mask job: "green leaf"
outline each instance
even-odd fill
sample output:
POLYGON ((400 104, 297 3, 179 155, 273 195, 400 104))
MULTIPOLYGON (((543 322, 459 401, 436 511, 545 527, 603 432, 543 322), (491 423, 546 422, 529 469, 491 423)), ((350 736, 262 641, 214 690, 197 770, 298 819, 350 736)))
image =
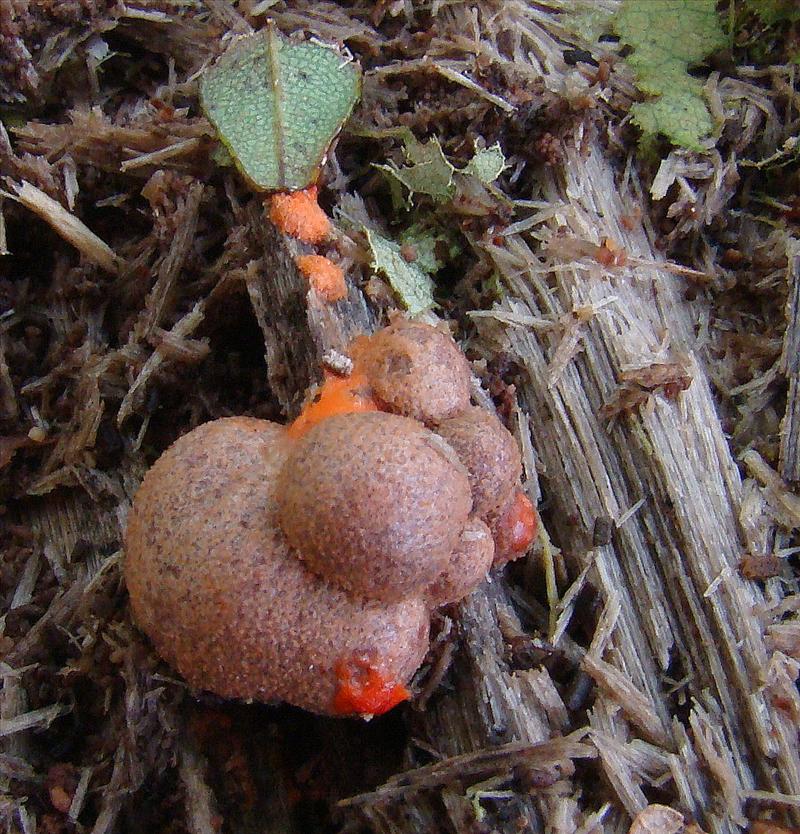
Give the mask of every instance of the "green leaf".
POLYGON ((399 245, 365 227, 366 236, 372 255, 374 269, 384 275, 404 306, 413 317, 433 307, 435 303, 433 296, 433 283, 431 279, 416 262, 409 262, 404 259, 399 245))
POLYGON ((284 38, 273 26, 239 39, 203 75, 200 87, 201 105, 238 167, 255 188, 262 190, 294 190, 304 188, 315 181, 331 143, 352 110, 360 94, 360 70, 356 64, 343 58, 334 48, 314 41, 296 43, 284 38))
POLYGON ((400 168, 393 164, 374 166, 384 171, 407 188, 413 194, 418 193, 428 195, 438 201, 445 201, 454 195, 453 176, 455 169, 445 156, 436 136, 424 144, 420 142, 409 132, 404 138, 406 159, 410 164, 400 168))
POLYGON ((757 15, 765 25, 770 26, 785 22, 791 23, 800 21, 800 10, 795 0, 746 0, 745 5, 748 11, 757 15))
POLYGON ((495 180, 506 167, 506 161, 499 144, 478 151, 463 169, 456 169, 446 157, 436 136, 424 143, 418 141, 410 130, 404 129, 401 134, 404 145, 404 152, 408 165, 399 167, 393 163, 373 166, 389 174, 392 185, 401 184, 412 194, 426 194, 438 202, 444 202, 456 195, 457 188, 453 178, 455 173, 475 177, 486 184, 495 180))
POLYGON ((604 7, 599 5, 596 0, 573 0, 569 7, 570 11, 565 11, 559 18, 559 23, 569 32, 577 36, 589 44, 596 44, 600 36, 609 32, 613 12, 604 7))
POLYGON ((635 49, 626 60, 636 73, 638 87, 644 92, 660 98, 637 104, 632 109, 633 120, 642 129, 644 144, 651 143, 657 133, 662 133, 675 144, 695 150, 702 150, 701 139, 712 131, 713 123, 702 94, 702 84, 687 74, 688 67, 702 61, 707 55, 724 46, 726 41, 713 0, 660 0, 653 2, 638 0, 624 0, 615 20, 615 28, 622 41, 635 49))
POLYGON ((429 275, 433 275, 462 252, 457 235, 453 230, 442 226, 430 227, 423 221, 412 224, 399 235, 400 245, 412 247, 416 257, 413 262, 421 269, 429 275))
POLYGON ((461 171, 462 174, 475 177, 485 184, 489 184, 499 177, 508 164, 498 142, 491 147, 479 150, 461 171))
POLYGON ((654 137, 659 134, 667 135, 674 144, 694 150, 703 150, 698 138, 709 133, 713 128, 709 112, 700 94, 701 85, 697 84, 699 90, 696 92, 682 89, 673 91, 669 96, 664 96, 652 101, 636 103, 631 107, 632 120, 643 132, 646 136, 654 137))

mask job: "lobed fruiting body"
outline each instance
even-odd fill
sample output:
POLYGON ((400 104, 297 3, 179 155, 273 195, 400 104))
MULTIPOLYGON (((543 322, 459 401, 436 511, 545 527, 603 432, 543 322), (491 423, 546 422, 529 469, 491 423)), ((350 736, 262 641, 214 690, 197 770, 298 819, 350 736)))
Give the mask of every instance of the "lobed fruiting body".
POLYGON ((353 347, 353 358, 368 378, 375 398, 386 410, 428 423, 433 423, 458 415, 470 405, 470 370, 468 362, 449 335, 443 331, 425 324, 399 320, 370 337, 357 340, 353 347))
POLYGON ((486 520, 507 504, 522 475, 520 456, 515 441, 496 416, 481 408, 470 406, 456 416, 439 422, 435 429, 453 448, 468 471, 473 500, 473 510, 480 517, 486 520))
POLYGON ((194 686, 226 697, 287 702, 321 714, 380 714, 410 696, 406 684, 426 654, 431 610, 468 595, 484 578, 493 563, 502 563, 525 552, 535 531, 536 513, 519 491, 520 463, 516 444, 497 419, 469 406, 469 366, 451 338, 434 327, 399 321, 355 346, 353 374, 345 378, 329 376, 319 395, 290 427, 241 416, 206 423, 178 440, 150 469, 136 496, 126 531, 126 577, 135 619, 152 640, 158 652, 194 686))

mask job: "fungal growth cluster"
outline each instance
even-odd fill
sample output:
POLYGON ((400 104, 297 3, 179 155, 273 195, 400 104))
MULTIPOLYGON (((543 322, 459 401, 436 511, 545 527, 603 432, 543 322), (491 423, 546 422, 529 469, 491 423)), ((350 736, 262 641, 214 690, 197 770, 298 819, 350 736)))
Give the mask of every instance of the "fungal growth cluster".
POLYGON ((520 489, 521 461, 514 439, 494 416, 469 404, 469 363, 448 334, 432 326, 400 320, 372 336, 358 338, 351 347, 353 370, 347 377, 328 374, 317 396, 289 427, 242 416, 206 423, 179 439, 150 469, 135 499, 127 527, 125 572, 135 619, 161 654, 193 686, 225 697, 287 702, 320 714, 369 716, 383 713, 411 695, 406 685, 427 652, 430 614, 436 607, 464 598, 484 579, 490 568, 522 555, 531 543, 537 526, 537 514, 520 489))

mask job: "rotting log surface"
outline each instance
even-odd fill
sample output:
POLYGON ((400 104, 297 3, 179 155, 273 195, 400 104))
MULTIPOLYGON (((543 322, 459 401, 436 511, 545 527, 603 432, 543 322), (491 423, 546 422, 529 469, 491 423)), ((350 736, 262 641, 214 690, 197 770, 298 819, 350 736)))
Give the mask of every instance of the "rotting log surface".
MULTIPOLYGON (((708 831, 733 831, 743 823, 746 793, 758 784, 789 795, 800 791, 800 773, 795 724, 765 687, 770 661, 758 612, 780 597, 776 586, 766 597, 736 570, 743 552, 754 547, 740 521, 743 485, 720 424, 701 360, 694 353, 697 308, 683 300, 681 280, 662 267, 644 227, 627 230, 621 220, 642 197, 621 187, 612 165, 596 142, 583 153, 577 136, 561 171, 549 179, 544 194, 556 211, 538 232, 545 245, 558 233, 601 243, 606 237, 618 242, 635 266, 607 268, 588 261, 552 269, 518 236, 488 251, 509 286, 510 299, 499 307, 521 324, 502 324, 503 336, 529 373, 523 397, 535 420, 534 443, 554 512, 552 528, 559 540, 568 541, 575 520, 588 531, 602 515, 619 519, 643 498, 641 506, 615 530, 611 544, 594 551, 590 575, 609 605, 617 604, 616 626, 605 648, 613 667, 598 662, 602 651, 589 650, 584 666, 598 684, 599 696, 590 713, 590 727, 612 785, 620 762, 605 755, 606 744, 619 745, 632 782, 644 783, 631 758, 640 738, 659 746, 681 804, 708 831), (645 368, 666 360, 683 361, 693 382, 673 400, 655 393, 643 407, 609 421, 601 407, 614 400, 621 371, 645 368), (546 316, 567 321, 577 308, 592 309, 574 356, 554 380, 552 359, 564 334, 555 329, 543 339, 521 323, 546 316), (682 723, 670 716, 680 689, 688 700, 689 715, 682 723), (634 693, 642 706, 633 709, 634 693)), ((634 790, 619 798, 631 814, 644 807, 644 795, 634 790)))
MULTIPOLYGON (((486 248, 509 291, 507 300, 479 319, 482 338, 514 354, 528 373, 520 393, 532 420, 536 464, 545 478, 553 534, 561 542, 576 542, 576 526, 590 535, 597 518, 621 520, 608 545, 584 551, 588 578, 602 594, 608 619, 581 661, 598 688, 589 716, 588 734, 616 799, 632 817, 647 805, 646 786, 671 778, 676 804, 710 832, 734 832, 744 825, 747 796, 757 787, 790 796, 800 793, 800 771, 795 722, 780 700, 783 677, 776 671, 792 661, 766 647, 764 612, 782 597, 778 584, 769 584, 766 595, 736 570, 743 553, 761 546, 740 520, 744 489, 720 424, 701 358, 694 354, 696 307, 683 299, 683 281, 661 263, 643 226, 629 230, 620 220, 642 196, 621 188, 614 168, 597 142, 582 150, 581 136, 575 136, 562 169, 549 178, 545 191, 550 218, 536 230, 543 244, 558 234, 601 243, 606 237, 617 241, 634 265, 608 268, 591 261, 553 266, 517 234, 486 248), (682 364, 693 382, 674 398, 654 392, 640 408, 606 418, 601 407, 614 401, 621 373, 671 361, 682 364), (582 328, 574 350, 561 366, 552 360, 574 326, 582 328), (679 703, 685 704, 683 721, 672 716, 679 703), (554 323, 543 335, 540 324, 547 319, 554 323), (577 311, 592 310, 583 323, 577 311)), ((427 743, 446 756, 462 754, 498 740, 533 741, 560 732, 561 698, 555 693, 556 711, 546 709, 547 673, 512 672, 506 658, 497 616, 509 616, 502 582, 496 582, 460 605, 457 623, 464 640, 453 680, 454 692, 431 705, 419 721, 427 743)), ((587 810, 564 781, 530 790, 539 803, 516 796, 514 817, 536 831, 544 824, 536 809, 555 830, 572 831, 585 823, 587 810)), ((412 819, 389 815, 380 789, 372 797, 376 806, 358 805, 376 831, 413 831, 426 802, 416 799, 412 819)), ((464 795, 440 794, 454 830, 461 830, 464 795)))
MULTIPOLYGON (((119 363, 135 371, 117 418, 145 417, 136 443, 114 475, 92 481, 79 453, 92 446, 99 416, 66 432, 36 488, 73 487, 22 503, 18 513, 34 533, 34 553, 17 584, 13 607, 23 609, 45 565, 59 583, 49 610, 4 657, 0 773, 5 788, 15 772, 35 792, 42 780, 25 769, 37 732, 61 715, 65 705, 29 705, 17 671, 42 660, 51 631, 74 641, 79 621, 93 624, 81 637, 81 660, 112 651, 125 697, 109 697, 107 747, 82 772, 69 814, 79 817, 88 785, 99 799, 93 834, 146 827, 141 793, 163 773, 172 773, 154 805, 177 787, 176 819, 184 815, 187 830, 211 834, 221 817, 229 831, 300 832, 295 803, 297 762, 286 764, 300 737, 313 736, 330 767, 343 773, 332 795, 347 826, 365 822, 375 832, 471 832, 486 812, 497 831, 620 832, 655 795, 717 834, 743 828, 748 794, 759 789, 758 803, 800 795, 797 741, 797 623, 780 619, 794 604, 779 580, 766 581, 764 593, 736 571, 743 552, 762 553, 771 536, 770 493, 741 482, 709 389, 709 357, 696 337, 705 302, 685 300, 683 279, 658 255, 641 187, 588 124, 562 136, 563 156, 541 172, 536 217, 521 231, 472 239, 474 251, 497 270, 507 297, 492 310, 476 311, 473 345, 514 355, 527 374, 518 386, 525 412, 515 412, 532 496, 543 490, 549 532, 563 550, 560 571, 574 580, 551 617, 524 585, 497 578, 446 614, 451 630, 430 665, 434 684, 452 653, 452 665, 422 711, 403 714, 410 740, 398 775, 369 775, 370 790, 345 777, 360 759, 379 758, 381 737, 362 725, 313 719, 267 707, 232 707, 206 700, 196 702, 151 659, 140 635, 96 603, 122 608, 118 549, 126 510, 145 467, 138 447, 146 434, 152 382, 188 357, 197 364, 210 348, 196 337, 209 317, 238 290, 251 306, 263 343, 270 393, 285 417, 294 414, 326 351, 344 349, 353 334, 372 328, 379 316, 351 284, 347 301, 330 307, 309 296, 292 260, 295 247, 264 222, 261 201, 235 205, 219 261, 198 275, 191 237, 203 224, 208 125, 162 114, 157 131, 113 124, 101 111, 76 111, 71 118, 86 138, 70 162, 136 177, 167 162, 189 182, 174 211, 183 234, 134 250, 109 294, 112 300, 136 295, 142 269, 152 265, 156 279, 127 343, 84 368, 87 398, 101 403, 100 377, 119 363), (603 603, 584 647, 572 639, 568 626, 582 615, 589 588, 603 603), (655 371, 673 368, 676 383, 653 385, 630 406, 630 383, 655 371), (610 238, 627 262, 602 266, 586 254, 586 243, 600 247, 610 238), (207 292, 188 308, 181 307, 187 272, 207 292), (597 521, 618 521, 609 538, 591 539, 597 521), (588 680, 594 681, 593 701, 583 710, 588 680)), ((514 105, 471 80, 473 48, 522 87, 572 93, 586 79, 563 62, 564 31, 550 6, 508 0, 484 3, 470 14, 443 5, 430 51, 446 57, 379 69, 365 87, 369 99, 393 73, 429 72, 515 119, 514 105)), ((221 33, 250 27, 228 3, 208 0, 204 14, 163 25, 157 12, 137 30, 131 20, 107 18, 154 51, 173 56, 186 75, 217 50, 221 33)), ((321 37, 382 45, 376 30, 333 4, 289 4, 275 15, 284 30, 310 27, 321 37)), ((797 253, 789 261, 791 289, 783 371, 791 382, 780 474, 797 479, 797 253)), ((19 132, 20 149, 43 157, 69 126, 40 124, 19 132)), ((8 338, 0 337, 0 407, 11 418, 20 407, 6 360, 8 338)), ((19 178, 36 172, 0 140, 9 175, 19 178)), ((97 349, 103 313, 91 313, 87 345, 97 349)), ((554 555, 546 548, 523 572, 524 581, 538 580, 538 562, 554 555)), ((622 71, 612 78, 613 91, 631 91, 622 71)), ((30 817, 19 811, 22 828, 31 829, 30 817)))
POLYGON ((795 239, 788 255, 787 273, 789 293, 787 308, 787 324, 781 361, 781 370, 788 379, 789 387, 785 420, 782 427, 781 458, 781 476, 788 481, 800 481, 800 246, 795 239))

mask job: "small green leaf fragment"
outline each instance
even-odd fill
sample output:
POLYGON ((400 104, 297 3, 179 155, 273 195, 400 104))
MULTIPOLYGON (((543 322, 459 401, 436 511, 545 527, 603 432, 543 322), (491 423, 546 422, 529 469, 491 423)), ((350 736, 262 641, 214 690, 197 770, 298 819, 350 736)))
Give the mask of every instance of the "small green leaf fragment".
POLYGON ((663 134, 669 137, 676 145, 700 152, 704 149, 698 140, 712 131, 713 125, 708 109, 700 95, 686 90, 681 90, 654 100, 634 104, 631 108, 631 116, 634 123, 648 136, 663 134))
POLYGON ((304 188, 315 181, 331 143, 350 113, 360 94, 360 70, 356 64, 346 60, 332 47, 313 41, 295 43, 285 38, 272 26, 258 32, 238 39, 202 77, 200 88, 202 106, 240 170, 256 188, 263 190, 292 190, 304 188))
POLYGON ((713 123, 703 97, 702 84, 687 74, 687 69, 727 43, 713 0, 659 0, 655 3, 638 0, 624 0, 613 22, 622 42, 633 47, 634 51, 626 60, 635 71, 639 89, 659 99, 637 104, 632 108, 633 121, 642 129, 644 145, 652 142, 657 133, 662 133, 675 144, 696 150, 702 150, 701 139, 712 131, 713 123))
POLYGON ((399 239, 402 246, 411 246, 415 254, 414 263, 427 274, 433 275, 462 252, 456 233, 442 227, 431 227, 422 222, 416 222, 403 231, 399 239))
POLYGON ((410 133, 404 138, 406 159, 411 164, 401 167, 391 164, 374 166, 384 171, 407 188, 411 194, 425 194, 438 201, 442 202, 452 197, 454 192, 453 179, 454 168, 446 158, 436 137, 425 143, 418 142, 410 133))
POLYGON ((505 157, 498 142, 491 147, 479 150, 461 171, 462 174, 473 176, 482 182, 488 184, 496 180, 507 166, 505 157))
POLYGON ((387 173, 393 188, 399 183, 406 188, 412 198, 416 194, 423 194, 431 197, 437 202, 444 202, 455 196, 457 188, 453 178, 456 173, 475 177, 486 184, 493 182, 506 167, 506 161, 499 144, 478 151, 463 169, 456 169, 444 154, 439 140, 435 137, 424 143, 417 140, 410 130, 403 129, 401 133, 407 165, 400 167, 393 163, 373 166, 387 173))
POLYGON ((655 3, 638 0, 624 0, 615 20, 615 27, 624 41, 634 47, 635 52, 627 58, 628 63, 639 71, 643 77, 655 77, 659 75, 683 75, 688 65, 700 62, 710 53, 724 46, 726 42, 719 20, 714 0, 659 0, 655 3))
POLYGON ((785 22, 792 23, 800 21, 800 9, 795 0, 746 0, 745 6, 748 11, 757 15, 765 25, 770 26, 785 22))
POLYGON ((408 262, 402 257, 400 245, 384 237, 365 227, 366 236, 372 255, 374 269, 385 276, 403 305, 413 317, 434 307, 433 284, 431 279, 416 262, 408 262))
POLYGON ((485 280, 483 285, 485 293, 491 298, 501 301, 504 299, 505 295, 502 282, 499 271, 493 270, 489 277, 485 280))
POLYGON ((569 32, 579 37, 589 44, 595 44, 601 36, 610 30, 613 13, 606 8, 601 6, 594 0, 573 0, 569 7, 570 11, 563 13, 559 18, 559 23, 569 32))
POLYGON ((411 191, 408 186, 394 175, 395 168, 389 166, 375 165, 374 167, 379 168, 389 174, 387 179, 389 187, 393 214, 398 215, 412 208, 411 191))
POLYGON ((390 164, 374 166, 389 175, 390 179, 403 185, 412 194, 425 194, 440 202, 446 200, 452 196, 452 177, 442 177, 442 170, 431 163, 426 163, 400 168, 390 163, 390 164))

